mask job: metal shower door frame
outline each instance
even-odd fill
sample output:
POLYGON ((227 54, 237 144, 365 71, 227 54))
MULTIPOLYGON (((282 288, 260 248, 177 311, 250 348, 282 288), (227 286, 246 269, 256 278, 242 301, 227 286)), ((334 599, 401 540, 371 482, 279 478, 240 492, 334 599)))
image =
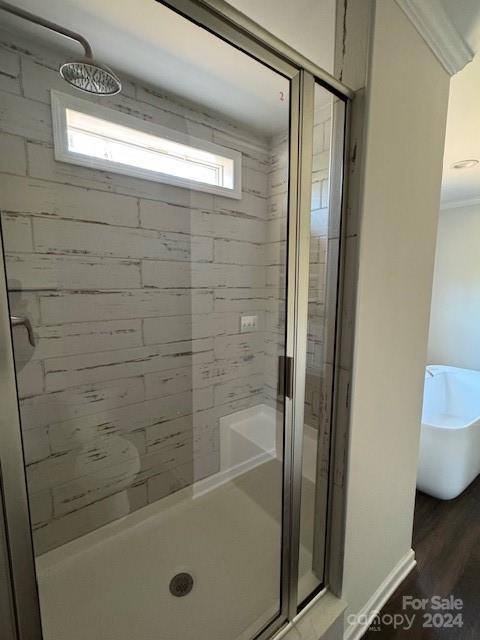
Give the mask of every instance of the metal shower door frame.
MULTIPOLYGON (((7 640, 42 640, 42 632, 29 509, 27 493, 16 376, 14 364, 9 302, 8 297, 3 242, 3 237, 0 246, 0 334, 0 396, 3 400, 0 415, 0 523, 3 519, 3 534, 0 538, 0 545, 5 547, 0 553, 8 558, 8 565, 5 571, 11 582, 10 593, 12 620, 0 619, 0 638, 7 640)), ((7 585, 2 591, 8 590, 7 585)))
MULTIPOLYGON (((298 614, 297 595, 302 466, 303 420, 305 385, 308 287, 314 103, 314 87, 317 82, 346 104, 354 95, 347 87, 221 0, 157 0, 290 80, 290 114, 287 281, 286 361, 291 365, 291 389, 286 388, 285 405, 282 540, 282 562, 280 598, 280 610, 256 639, 266 640, 298 614)), ((0 636, 6 640, 43 640, 23 454, 17 389, 3 247, 0 246, 0 265, 4 266, 0 279, 0 394, 2 398, 2 410, 0 416, 0 508, 0 525, 4 519, 6 549, 9 565, 14 635, 0 624, 0 636)), ((343 206, 341 194, 338 195, 338 216, 343 206)), ((345 187, 342 179, 340 187, 343 194, 345 187)))

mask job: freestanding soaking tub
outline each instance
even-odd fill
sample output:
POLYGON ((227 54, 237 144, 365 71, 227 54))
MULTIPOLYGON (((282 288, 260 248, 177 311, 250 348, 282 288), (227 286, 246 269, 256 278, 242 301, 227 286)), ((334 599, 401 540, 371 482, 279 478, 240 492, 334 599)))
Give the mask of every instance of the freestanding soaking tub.
POLYGON ((417 487, 422 491, 440 499, 448 500, 457 497, 475 478, 480 472, 480 372, 447 366, 431 365, 426 368, 417 487))

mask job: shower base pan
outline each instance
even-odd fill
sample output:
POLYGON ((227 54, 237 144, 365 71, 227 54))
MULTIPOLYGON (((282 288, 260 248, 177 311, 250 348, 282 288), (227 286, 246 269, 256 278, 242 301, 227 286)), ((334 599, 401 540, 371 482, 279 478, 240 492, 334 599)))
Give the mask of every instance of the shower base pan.
MULTIPOLYGON (((148 640, 154 638, 192 640, 248 640, 277 613, 280 578, 281 506, 279 489, 282 479, 282 466, 280 462, 278 421, 274 411, 263 404, 225 418, 220 426, 221 454, 220 472, 212 476, 45 554, 36 559, 45 640, 100 638, 148 640), (184 571, 193 577, 193 588, 186 597, 173 597, 169 589, 171 578, 184 571)), ((318 584, 311 570, 311 550, 302 545, 300 555, 300 596, 305 596, 318 584)), ((312 485, 315 471, 316 431, 306 426, 304 484, 312 485)))

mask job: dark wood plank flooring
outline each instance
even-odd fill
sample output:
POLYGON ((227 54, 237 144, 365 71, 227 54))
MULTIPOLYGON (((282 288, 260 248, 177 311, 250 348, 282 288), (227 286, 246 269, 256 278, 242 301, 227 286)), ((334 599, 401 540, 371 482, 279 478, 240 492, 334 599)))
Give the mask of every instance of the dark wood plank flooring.
MULTIPOLYGON (((417 565, 389 600, 380 614, 380 622, 384 614, 411 614, 415 611, 402 609, 403 597, 409 595, 418 598, 429 598, 436 596, 446 598, 452 595, 463 600, 463 626, 450 628, 424 628, 423 611, 417 612, 411 629, 394 629, 388 618, 381 624, 368 630, 364 637, 368 640, 386 640, 402 638, 409 640, 480 640, 480 475, 459 497, 450 501, 441 501, 417 491, 412 545, 416 553, 417 565)), ((429 606, 426 610, 434 613, 429 606)))

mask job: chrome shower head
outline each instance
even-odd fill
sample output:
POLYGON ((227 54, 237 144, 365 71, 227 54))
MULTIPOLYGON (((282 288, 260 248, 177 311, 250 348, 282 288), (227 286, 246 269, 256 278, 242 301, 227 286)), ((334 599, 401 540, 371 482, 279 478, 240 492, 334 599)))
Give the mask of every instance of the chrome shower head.
POLYGON ((60 68, 60 74, 65 81, 76 88, 89 93, 102 96, 114 95, 120 92, 122 87, 120 80, 108 67, 94 61, 90 44, 82 35, 72 31, 4 1, 0 0, 0 9, 48 29, 77 42, 84 48, 85 56, 82 60, 63 63, 60 68))
POLYGON ((107 96, 116 94, 120 92, 122 87, 120 79, 105 65, 100 65, 92 59, 86 58, 81 60, 63 63, 60 68, 60 74, 64 80, 74 87, 82 91, 97 95, 107 96))

